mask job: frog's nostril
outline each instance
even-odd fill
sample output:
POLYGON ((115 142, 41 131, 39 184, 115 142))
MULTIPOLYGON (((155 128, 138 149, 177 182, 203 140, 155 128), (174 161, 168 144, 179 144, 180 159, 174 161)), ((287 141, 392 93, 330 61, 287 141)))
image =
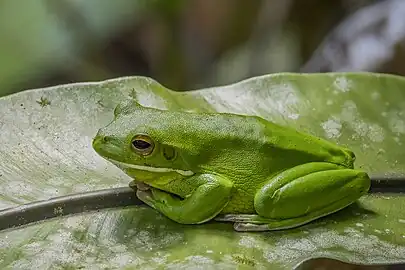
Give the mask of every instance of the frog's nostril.
POLYGON ((102 140, 105 144, 106 143, 113 141, 113 138, 109 136, 103 136, 102 140))

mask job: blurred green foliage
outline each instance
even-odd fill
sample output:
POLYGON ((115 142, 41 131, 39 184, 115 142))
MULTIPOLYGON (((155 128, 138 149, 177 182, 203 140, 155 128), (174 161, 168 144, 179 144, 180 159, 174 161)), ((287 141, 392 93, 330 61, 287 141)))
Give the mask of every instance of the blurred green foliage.
POLYGON ((77 0, 41 0, 35 1, 9 0, 0 2, 0 96, 28 89, 73 82, 94 81, 130 75, 143 75, 151 77, 173 89, 185 90, 230 83, 257 75, 279 72, 304 72, 360 70, 405 74, 405 70, 397 59, 405 54, 401 44, 405 35, 399 28, 405 19, 397 19, 404 9, 404 0, 346 0, 332 1, 312 0, 303 1, 295 0, 255 0, 251 1, 235 0, 216 1, 212 0, 156 0, 152 1, 142 0, 96 0, 81 1, 77 0))

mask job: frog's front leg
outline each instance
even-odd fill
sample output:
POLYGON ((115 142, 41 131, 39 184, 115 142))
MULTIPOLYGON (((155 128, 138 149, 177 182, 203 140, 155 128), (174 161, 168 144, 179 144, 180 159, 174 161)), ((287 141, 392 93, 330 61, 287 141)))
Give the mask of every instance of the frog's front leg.
POLYGON ((370 186, 370 179, 365 172, 351 169, 346 169, 340 166, 329 163, 309 163, 289 169, 270 179, 257 193, 254 199, 254 203, 255 209, 258 215, 225 215, 216 219, 216 220, 236 222, 234 228, 238 231, 261 231, 278 230, 292 228, 300 226, 319 218, 330 214, 342 209, 356 201, 360 197, 367 192, 370 186))
POLYGON ((202 174, 204 175, 193 176, 194 179, 190 179, 190 182, 201 183, 190 195, 183 199, 176 197, 171 194, 152 187, 148 190, 137 190, 137 197, 148 205, 157 210, 169 218, 179 223, 186 224, 198 224, 203 223, 211 219, 221 212, 223 208, 227 205, 230 200, 233 186, 231 182, 221 177, 208 174, 202 174))

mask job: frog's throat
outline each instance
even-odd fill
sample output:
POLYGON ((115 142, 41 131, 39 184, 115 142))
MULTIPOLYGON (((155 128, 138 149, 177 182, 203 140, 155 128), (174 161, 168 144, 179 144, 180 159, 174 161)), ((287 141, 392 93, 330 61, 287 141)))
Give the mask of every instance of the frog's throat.
POLYGON ((194 175, 194 172, 189 170, 184 170, 168 168, 159 167, 145 166, 132 164, 121 162, 115 160, 107 159, 109 161, 117 166, 121 168, 131 168, 139 170, 153 172, 160 173, 175 172, 184 176, 190 176, 194 175))

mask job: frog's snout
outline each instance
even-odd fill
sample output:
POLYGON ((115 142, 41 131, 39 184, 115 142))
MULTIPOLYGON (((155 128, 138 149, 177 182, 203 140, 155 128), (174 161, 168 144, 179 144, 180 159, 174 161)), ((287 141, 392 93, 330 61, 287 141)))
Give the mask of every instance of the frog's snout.
POLYGON ((107 151, 112 153, 117 152, 121 152, 123 148, 123 143, 121 139, 113 136, 109 136, 101 133, 96 136, 93 140, 92 144, 94 149, 101 151, 107 151))
POLYGON ((104 136, 98 134, 93 138, 92 143, 93 148, 97 147, 99 145, 104 142, 105 138, 104 140, 104 136))
POLYGON ((114 142, 114 138, 109 136, 102 135, 100 134, 101 135, 98 134, 93 140, 93 145, 105 144, 112 143, 114 142))
POLYGON ((93 147, 101 146, 106 144, 110 141, 111 141, 107 135, 106 137, 105 131, 104 133, 103 129, 99 129, 97 133, 93 139, 92 143, 93 147))

